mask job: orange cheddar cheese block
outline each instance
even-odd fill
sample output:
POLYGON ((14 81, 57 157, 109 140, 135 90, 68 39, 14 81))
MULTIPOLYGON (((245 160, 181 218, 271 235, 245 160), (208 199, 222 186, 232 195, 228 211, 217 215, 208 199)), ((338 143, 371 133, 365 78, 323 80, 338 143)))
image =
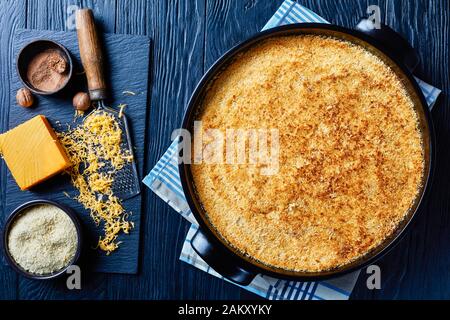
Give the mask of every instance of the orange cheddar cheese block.
POLYGON ((44 116, 39 115, 21 124, 0 136, 0 152, 4 159, 14 178, 21 190, 26 190, 55 175, 70 167, 71 163, 50 124, 44 116))

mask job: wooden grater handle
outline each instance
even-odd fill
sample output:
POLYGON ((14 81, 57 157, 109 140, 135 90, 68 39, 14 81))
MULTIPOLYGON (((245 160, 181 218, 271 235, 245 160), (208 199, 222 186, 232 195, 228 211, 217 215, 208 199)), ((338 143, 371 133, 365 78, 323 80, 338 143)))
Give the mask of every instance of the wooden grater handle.
POLYGON ((96 29, 93 13, 91 9, 79 9, 76 13, 76 25, 78 38, 78 42, 81 59, 86 75, 88 84, 89 94, 92 101, 104 100, 107 96, 107 88, 103 71, 103 67, 104 61, 101 49, 101 44, 96 29))

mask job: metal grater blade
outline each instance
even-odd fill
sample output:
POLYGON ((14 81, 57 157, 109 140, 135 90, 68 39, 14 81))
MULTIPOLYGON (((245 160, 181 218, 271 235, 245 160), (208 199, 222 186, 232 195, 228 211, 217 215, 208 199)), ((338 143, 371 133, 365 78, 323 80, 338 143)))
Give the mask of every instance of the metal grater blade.
POLYGON ((112 187, 113 194, 122 200, 125 200, 134 197, 140 193, 140 183, 136 165, 133 147, 131 140, 130 130, 126 116, 122 113, 120 114, 115 110, 104 105, 103 101, 100 101, 97 108, 94 109, 85 119, 86 119, 94 113, 100 110, 103 112, 110 114, 115 117, 118 124, 122 132, 122 140, 121 149, 125 151, 128 150, 129 154, 133 156, 133 160, 131 162, 127 162, 124 167, 119 170, 114 171, 110 163, 108 163, 98 171, 110 174, 114 177, 114 181, 112 187))

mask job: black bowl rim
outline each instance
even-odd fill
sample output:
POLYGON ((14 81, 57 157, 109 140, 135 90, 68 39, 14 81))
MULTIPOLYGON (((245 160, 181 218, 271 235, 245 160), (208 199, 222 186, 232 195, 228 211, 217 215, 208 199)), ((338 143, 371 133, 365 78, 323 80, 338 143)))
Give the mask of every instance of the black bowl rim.
POLYGON ((218 246, 240 262, 240 266, 256 274, 262 274, 288 280, 303 281, 318 281, 338 277, 361 269, 374 263, 395 247, 405 235, 425 205, 431 191, 435 162, 435 132, 430 110, 426 102, 424 95, 410 70, 406 67, 404 63, 394 56, 387 47, 376 39, 356 30, 332 24, 312 23, 296 23, 276 27, 257 33, 234 46, 219 57, 204 74, 193 91, 184 114, 181 129, 190 130, 191 126, 190 120, 192 114, 196 112, 197 105, 195 103, 208 84, 221 69, 229 58, 239 53, 242 49, 273 36, 287 36, 282 32, 299 31, 313 29, 322 29, 340 32, 355 37, 380 51, 395 63, 406 78, 408 79, 419 99, 428 128, 429 139, 429 166, 422 193, 418 199, 418 203, 410 218, 386 246, 382 247, 375 255, 361 259, 359 264, 342 270, 337 269, 327 270, 323 272, 305 273, 273 268, 269 270, 252 263, 252 259, 245 259, 217 237, 204 220, 203 215, 196 210, 196 196, 190 193, 193 182, 189 181, 188 175, 190 171, 189 166, 181 162, 178 166, 182 188, 189 206, 199 224, 200 229, 204 232, 213 240, 214 244, 218 246))
POLYGON ((17 55, 16 60, 16 71, 19 78, 24 86, 32 92, 38 95, 42 95, 46 96, 55 94, 61 91, 66 88, 72 77, 73 71, 73 61, 70 53, 67 48, 60 43, 56 41, 50 39, 44 38, 38 38, 27 43, 22 47, 17 55), (69 70, 67 78, 63 85, 55 91, 43 91, 36 88, 30 85, 22 76, 19 65, 21 57, 22 57, 25 50, 34 45, 41 42, 46 42, 56 46, 64 53, 67 60, 69 66, 69 70))
POLYGON ((53 279, 58 277, 65 273, 68 268, 76 263, 80 256, 83 241, 82 238, 82 234, 81 225, 79 219, 72 209, 54 201, 45 199, 34 200, 28 201, 14 209, 7 219, 4 226, 2 239, 3 241, 3 248, 4 254, 9 265, 18 273, 30 279, 35 279, 44 280, 53 279), (51 274, 39 275, 28 272, 18 265, 14 260, 10 254, 7 243, 8 243, 8 236, 10 228, 17 217, 26 209, 40 204, 45 204, 52 205, 57 207, 67 214, 74 224, 77 232, 78 241, 75 255, 67 266, 51 274))

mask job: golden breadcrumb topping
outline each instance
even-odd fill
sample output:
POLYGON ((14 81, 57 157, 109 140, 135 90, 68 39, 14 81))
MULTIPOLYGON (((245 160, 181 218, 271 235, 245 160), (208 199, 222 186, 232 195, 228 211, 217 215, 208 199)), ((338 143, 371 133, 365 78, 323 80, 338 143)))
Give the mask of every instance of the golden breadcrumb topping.
POLYGON ((358 45, 336 39, 309 35, 270 39, 250 49, 233 62, 215 81, 206 95, 202 113, 197 119, 203 121, 203 131, 212 128, 224 130, 231 128, 239 129, 274 128, 279 130, 279 172, 271 176, 261 175, 261 164, 198 164, 192 166, 193 178, 198 194, 211 222, 222 236, 236 249, 268 265, 290 270, 313 272, 332 269, 349 263, 366 254, 393 233, 412 205, 421 188, 424 166, 422 140, 413 103, 399 79, 385 63, 358 45))

